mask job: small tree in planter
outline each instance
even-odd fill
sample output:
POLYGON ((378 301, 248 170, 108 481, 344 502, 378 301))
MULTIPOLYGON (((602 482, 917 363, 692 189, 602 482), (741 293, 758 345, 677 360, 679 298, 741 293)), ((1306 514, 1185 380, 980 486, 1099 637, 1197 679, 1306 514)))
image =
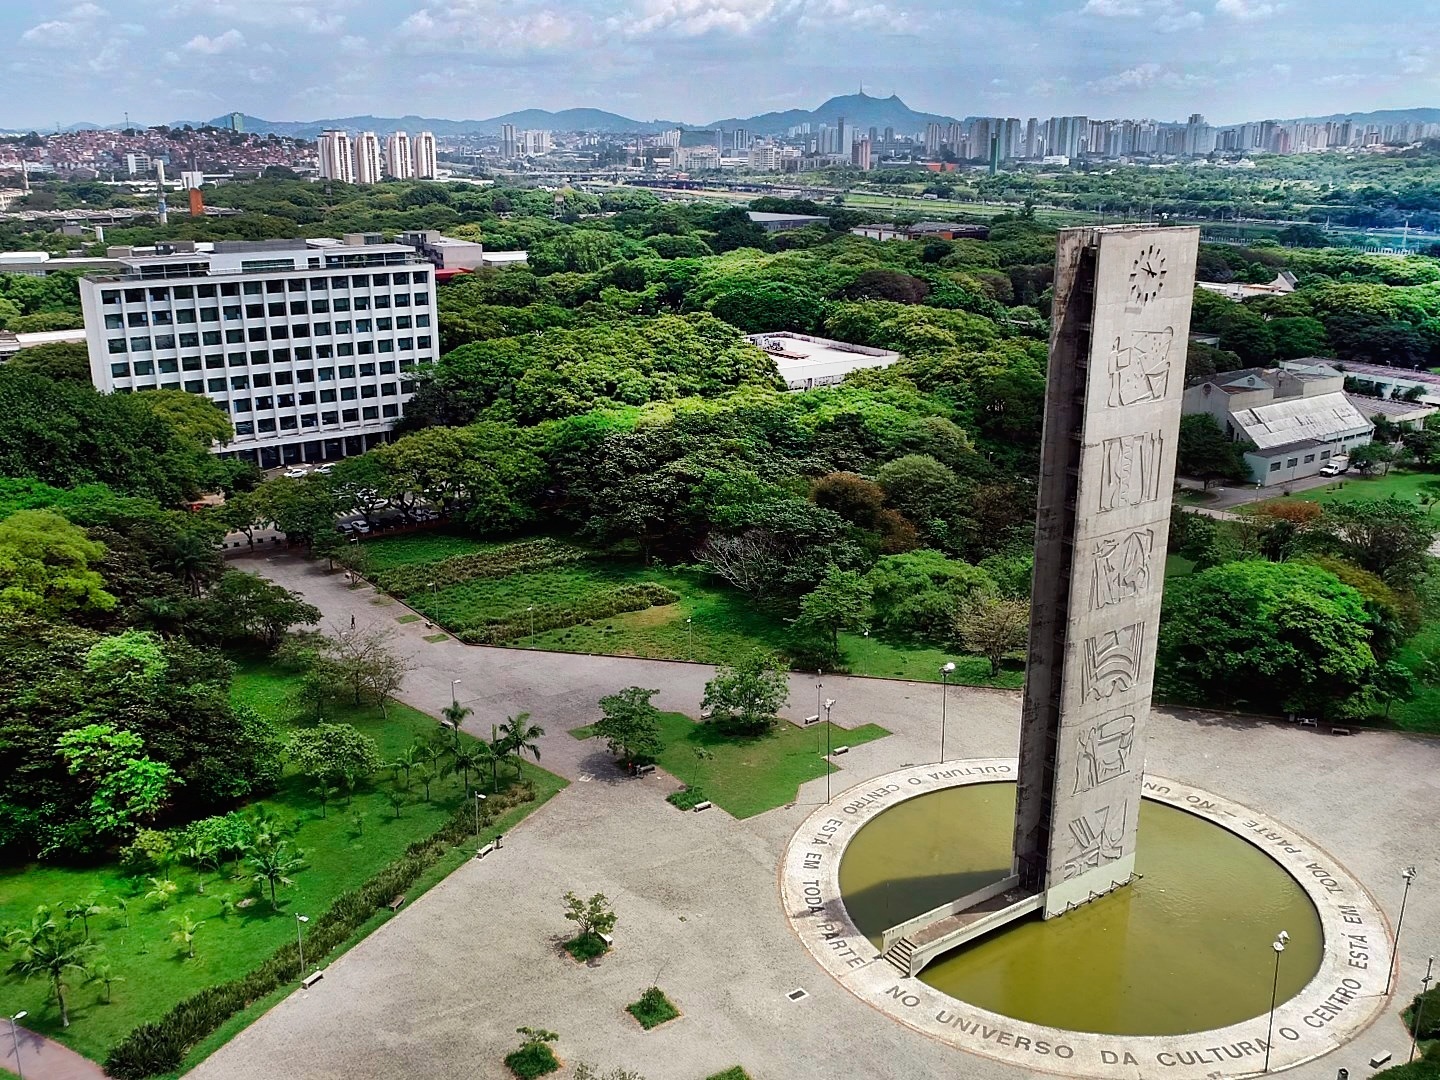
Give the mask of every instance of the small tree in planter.
POLYGON ((643 992, 639 1000, 627 1006, 626 1010, 647 1030, 676 1018, 680 1015, 679 1011, 658 986, 651 986, 643 992))
POLYGON ((514 1075, 522 1080, 530 1080, 556 1071, 560 1068, 560 1064, 549 1044, 558 1039, 558 1034, 542 1029, 520 1026, 516 1031, 523 1036, 520 1047, 506 1056, 504 1060, 506 1065, 514 1075))
POLYGON ((563 945, 566 951, 577 960, 586 961, 603 955, 610 948, 604 937, 612 931, 618 918, 604 893, 597 893, 584 902, 571 890, 563 898, 566 907, 565 918, 576 924, 579 933, 563 945))
POLYGON ((607 740, 610 751, 626 766, 645 760, 653 760, 663 749, 659 723, 659 711, 649 700, 659 691, 632 686, 600 699, 599 706, 603 715, 601 720, 594 725, 595 734, 607 740))

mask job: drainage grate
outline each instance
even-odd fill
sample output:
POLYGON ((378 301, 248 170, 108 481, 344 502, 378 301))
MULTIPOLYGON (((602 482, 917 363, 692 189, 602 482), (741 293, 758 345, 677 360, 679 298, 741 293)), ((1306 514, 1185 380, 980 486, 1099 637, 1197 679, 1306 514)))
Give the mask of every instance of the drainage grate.
POLYGON ((802 988, 797 988, 785 994, 787 998, 792 1001, 799 1001, 809 996, 807 991, 802 988))

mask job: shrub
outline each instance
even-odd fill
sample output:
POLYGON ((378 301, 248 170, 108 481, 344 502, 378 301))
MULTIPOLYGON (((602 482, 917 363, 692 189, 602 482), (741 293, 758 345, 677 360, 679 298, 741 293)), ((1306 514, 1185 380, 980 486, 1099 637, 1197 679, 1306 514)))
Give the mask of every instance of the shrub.
POLYGON ((751 1080, 750 1076, 741 1066, 734 1066, 708 1077, 707 1080, 751 1080))
POLYGON ((516 543, 489 550, 446 558, 437 561, 402 565, 375 575, 376 584, 385 591, 401 597, 429 590, 431 584, 444 588, 477 579, 505 577, 518 572, 537 570, 581 561, 588 557, 584 550, 550 539, 540 539, 516 543))
POLYGON ((683 811, 692 810, 695 805, 706 800, 706 796, 700 786, 688 785, 678 791, 674 792, 667 796, 666 801, 683 811))
POLYGON ((599 934, 591 932, 581 934, 563 943, 563 947, 568 954, 577 961, 586 962, 603 956, 610 948, 599 934))
POLYGON ((532 625, 535 632, 567 627, 615 615, 678 602, 679 594, 659 584, 645 583, 597 591, 574 603, 535 605, 533 612, 518 610, 500 618, 488 619, 481 627, 467 626, 463 621, 451 620, 451 626, 461 641, 470 644, 500 644, 530 635, 532 625))
POLYGON ((558 1070, 560 1064, 549 1044, 559 1038, 556 1033, 522 1026, 516 1030, 525 1037, 519 1049, 505 1056, 505 1065, 521 1080, 530 1080, 558 1070))
POLYGON ((679 1011, 657 986, 650 986, 642 995, 638 1001, 627 1006, 626 1010, 647 1030, 676 1018, 680 1015, 679 1011))

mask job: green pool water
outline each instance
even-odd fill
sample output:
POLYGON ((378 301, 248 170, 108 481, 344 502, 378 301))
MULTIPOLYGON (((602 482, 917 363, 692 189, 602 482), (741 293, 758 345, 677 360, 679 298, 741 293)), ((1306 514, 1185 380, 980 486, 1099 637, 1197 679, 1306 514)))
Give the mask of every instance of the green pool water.
MULTIPOLYGON (((1271 943, 1282 928, 1291 936, 1280 963, 1279 1001, 1292 997, 1317 973, 1324 940, 1317 912, 1298 884, 1277 863, 1238 836, 1193 814, 1146 800, 1139 821, 1137 883, 1056 919, 1042 922, 1038 915, 937 958, 919 976, 924 982, 960 1000, 1017 1019, 1070 1030, 1120 1035, 1174 1035, 1219 1028, 1268 1011, 1275 963, 1271 943)), ((841 893, 852 920, 876 944, 883 930, 1005 876, 1009 872, 1015 785, 983 784, 947 789, 900 803, 863 827, 847 848, 840 870, 841 893)))

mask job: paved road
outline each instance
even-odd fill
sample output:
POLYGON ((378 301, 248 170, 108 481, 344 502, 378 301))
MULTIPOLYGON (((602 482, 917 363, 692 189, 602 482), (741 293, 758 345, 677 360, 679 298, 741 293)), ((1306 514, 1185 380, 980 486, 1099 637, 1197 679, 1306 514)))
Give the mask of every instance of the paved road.
POLYGON ((19 1059, 17 1070, 16 1042, 12 1037, 9 1022, 0 1022, 0 1069, 23 1074, 26 1080, 105 1080, 105 1075, 100 1066, 62 1045, 21 1027, 17 1028, 19 1059))
MULTIPOLYGON (((761 1080, 839 1080, 872 1076, 966 1080, 1019 1080, 1026 1072, 952 1050, 898 1025, 850 996, 816 966, 782 917, 776 882, 779 859, 795 828, 826 797, 823 779, 802 787, 797 804, 737 823, 722 813, 679 814, 662 801, 675 782, 662 774, 634 782, 617 777, 600 748, 562 733, 595 718, 598 697, 631 683, 660 688, 658 705, 694 711, 709 670, 703 666, 424 643, 422 623, 396 624, 403 608, 365 588, 349 591, 337 576, 288 557, 254 563, 277 581, 304 592, 337 625, 391 626, 417 664, 401 697, 432 714, 449 702, 451 679, 461 679, 460 697, 477 710, 468 725, 478 733, 509 712, 527 709, 546 727, 541 764, 577 781, 511 834, 502 853, 464 866, 334 964, 316 988, 287 998, 193 1072, 198 1080, 358 1077, 505 1077, 501 1060, 522 1024, 559 1030, 558 1052, 566 1061, 633 1068, 650 1080, 696 1080, 737 1062, 761 1080), (565 924, 557 901, 565 889, 609 894, 621 915, 615 951, 596 967, 578 967, 555 948, 565 924), (653 981, 665 987, 686 1015, 645 1034, 621 1010, 653 981), (784 997, 795 986, 810 993, 798 1004, 784 997)), ((1385 732, 1338 739, 1309 730, 1203 713, 1157 712, 1150 735, 1147 767, 1255 806, 1307 834, 1370 886, 1393 919, 1400 898, 1399 867, 1414 862, 1422 874, 1407 908, 1399 987, 1415 989, 1428 953, 1440 951, 1440 837, 1433 824, 1440 784, 1440 742, 1385 732)), ((825 678, 838 725, 881 722, 895 734, 851 751, 833 780, 836 793, 885 771, 938 758, 940 687, 880 680, 825 678)), ((1018 694, 1002 691, 950 689, 949 756, 1013 756, 1018 730, 1018 694)), ((1372 1054, 1402 1055, 1408 1043, 1392 1009, 1353 1044, 1289 1074, 1304 1080, 1331 1080, 1342 1065, 1361 1078, 1372 1054)), ((813 712, 813 679, 792 678, 793 714, 813 712)))

